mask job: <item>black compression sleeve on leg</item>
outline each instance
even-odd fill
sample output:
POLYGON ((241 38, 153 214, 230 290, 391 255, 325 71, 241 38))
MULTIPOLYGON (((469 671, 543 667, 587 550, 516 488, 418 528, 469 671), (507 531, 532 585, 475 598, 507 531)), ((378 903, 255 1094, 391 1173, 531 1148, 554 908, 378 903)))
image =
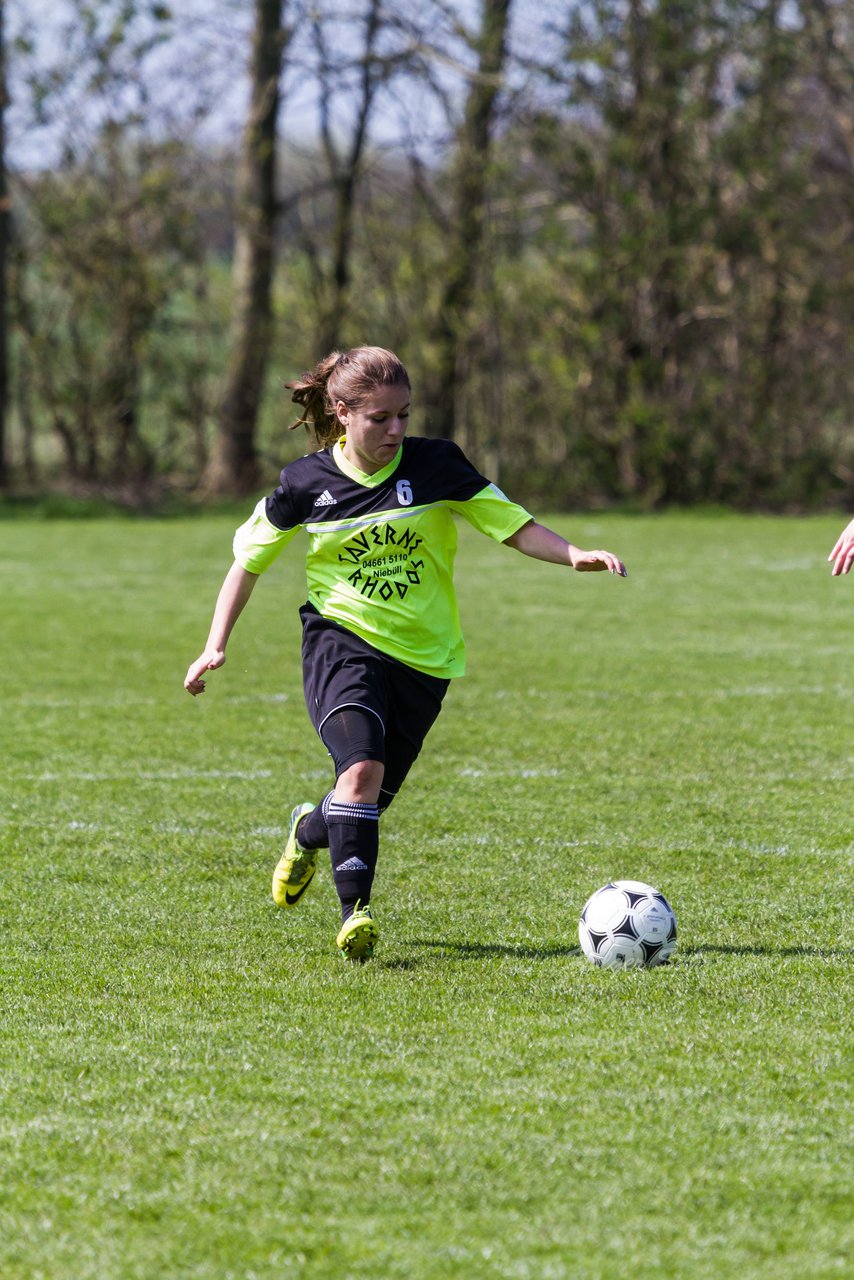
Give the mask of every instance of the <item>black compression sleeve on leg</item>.
POLYGON ((381 787, 378 802, 378 808, 380 815, 386 811, 395 798, 396 792, 391 792, 381 787))
POLYGON ((385 763, 385 731, 379 716, 364 708, 357 706, 347 706, 332 712, 323 723, 320 736, 334 762, 336 779, 353 764, 368 760, 373 760, 385 763))

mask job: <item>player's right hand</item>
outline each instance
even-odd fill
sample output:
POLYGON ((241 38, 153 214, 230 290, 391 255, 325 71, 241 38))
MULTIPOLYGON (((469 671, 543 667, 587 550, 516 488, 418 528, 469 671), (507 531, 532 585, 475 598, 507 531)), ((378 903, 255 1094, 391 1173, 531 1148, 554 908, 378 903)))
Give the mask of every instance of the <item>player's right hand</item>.
POLYGON ((854 520, 852 520, 839 537, 827 559, 833 563, 832 576, 848 573, 854 563, 854 520))
POLYGON ((206 687, 205 682, 201 677, 206 671, 214 670, 222 666, 227 658, 223 650, 207 649, 197 660, 190 665, 184 681, 184 688, 194 696, 203 693, 206 687))

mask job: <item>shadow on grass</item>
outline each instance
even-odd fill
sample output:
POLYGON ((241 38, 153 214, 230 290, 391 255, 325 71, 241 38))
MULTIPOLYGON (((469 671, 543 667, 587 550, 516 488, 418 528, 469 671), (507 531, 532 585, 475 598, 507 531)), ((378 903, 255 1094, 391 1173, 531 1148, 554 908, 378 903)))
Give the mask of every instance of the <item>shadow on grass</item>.
POLYGON ((695 946, 679 946, 673 959, 700 957, 706 954, 717 955, 755 956, 786 958, 791 957, 817 958, 822 959, 851 958, 854 954, 854 947, 819 947, 804 945, 779 947, 767 946, 748 946, 725 944, 702 944, 695 946))
POLYGON ((538 959, 545 959, 580 955, 581 951, 579 945, 545 946, 533 946, 521 943, 517 944, 479 943, 415 938, 410 940, 410 946, 429 948, 466 957, 482 958, 494 955, 538 959))
MULTIPOLYGON (((527 959, 543 960, 559 957, 577 957, 582 955, 579 945, 532 946, 528 944, 511 944, 463 942, 436 939, 412 938, 406 945, 471 959, 482 959, 492 956, 506 956, 527 959)), ((660 968, 672 968, 698 961, 709 955, 779 958, 798 957, 824 959, 850 958, 854 953, 854 948, 823 948, 804 945, 783 947, 700 944, 696 946, 679 946, 670 963, 660 968)), ((406 959, 385 962, 383 967, 399 969, 416 969, 422 961, 411 956, 406 959)))

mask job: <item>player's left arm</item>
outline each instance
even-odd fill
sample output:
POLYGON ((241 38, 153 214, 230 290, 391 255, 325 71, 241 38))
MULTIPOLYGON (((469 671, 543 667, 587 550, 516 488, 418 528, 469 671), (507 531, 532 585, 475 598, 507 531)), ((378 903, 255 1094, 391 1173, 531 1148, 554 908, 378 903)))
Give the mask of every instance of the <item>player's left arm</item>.
POLYGON ((623 577, 627 577, 627 571, 622 561, 615 554, 602 549, 584 550, 576 546, 545 526, 531 520, 505 540, 505 544, 530 557, 552 563, 569 565, 578 572, 608 571, 623 577))

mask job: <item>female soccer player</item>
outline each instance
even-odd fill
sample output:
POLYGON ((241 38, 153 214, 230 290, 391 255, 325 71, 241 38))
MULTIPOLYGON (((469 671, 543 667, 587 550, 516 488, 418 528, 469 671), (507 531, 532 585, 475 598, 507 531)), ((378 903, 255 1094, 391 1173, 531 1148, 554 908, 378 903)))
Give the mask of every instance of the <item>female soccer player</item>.
POLYGON ((273 874, 272 895, 277 905, 291 909, 301 901, 315 874, 318 849, 328 847, 343 919, 336 946, 350 961, 370 958, 379 934, 369 905, 378 853, 378 818, 396 796, 441 708, 450 679, 464 674, 465 653, 453 583, 457 513, 486 535, 532 557, 581 570, 627 575, 621 560, 605 550, 582 551, 539 523, 481 475, 452 441, 406 436, 410 409, 410 379, 395 354, 373 346, 330 355, 288 387, 304 413, 294 426, 304 425, 313 433, 319 449, 284 467, 277 488, 235 533, 234 562, 220 590, 205 650, 190 666, 183 685, 193 696, 204 692, 203 674, 223 666, 228 638, 260 575, 302 528, 307 532, 308 603, 301 607, 303 679, 309 717, 334 762, 335 786, 319 804, 300 803, 292 810, 284 852, 273 874))
POLYGON ((833 563, 832 576, 848 573, 854 563, 854 520, 852 520, 841 533, 827 559, 833 563))

